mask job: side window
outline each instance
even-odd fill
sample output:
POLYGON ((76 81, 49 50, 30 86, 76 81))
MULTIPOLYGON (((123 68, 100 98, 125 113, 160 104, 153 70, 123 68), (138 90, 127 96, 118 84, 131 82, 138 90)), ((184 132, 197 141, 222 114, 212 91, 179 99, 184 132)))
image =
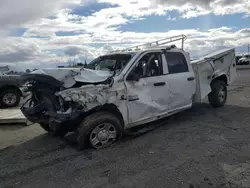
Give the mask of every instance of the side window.
POLYGON ((188 67, 186 59, 182 53, 176 52, 166 52, 165 54, 167 61, 168 66, 169 74, 173 74, 186 72, 190 71, 188 69, 188 67))
POLYGON ((136 74, 139 74, 139 77, 142 78, 149 77, 158 76, 162 75, 162 64, 161 53, 149 53, 145 55, 139 60, 139 62, 133 71, 135 71, 136 74))

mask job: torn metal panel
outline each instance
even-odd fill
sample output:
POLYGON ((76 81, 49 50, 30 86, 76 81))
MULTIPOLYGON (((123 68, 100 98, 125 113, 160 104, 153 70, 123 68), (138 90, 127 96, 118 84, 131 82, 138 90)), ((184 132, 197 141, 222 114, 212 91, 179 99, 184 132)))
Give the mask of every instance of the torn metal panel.
POLYGON ((64 101, 70 101, 79 103, 80 105, 84 107, 84 110, 92 109, 93 107, 104 104, 107 102, 110 95, 115 95, 115 93, 112 93, 112 94, 109 92, 108 91, 109 86, 101 85, 96 86, 92 85, 88 85, 78 88, 73 88, 61 91, 56 94, 59 95, 63 98, 64 101))
POLYGON ((83 106, 83 110, 86 111, 90 110, 95 107, 106 104, 110 103, 119 106, 119 101, 121 100, 121 96, 124 95, 124 92, 119 92, 119 90, 113 90, 107 85, 86 85, 79 88, 73 88, 61 91, 56 94, 57 95, 62 97, 64 101, 69 102, 75 102, 83 106))

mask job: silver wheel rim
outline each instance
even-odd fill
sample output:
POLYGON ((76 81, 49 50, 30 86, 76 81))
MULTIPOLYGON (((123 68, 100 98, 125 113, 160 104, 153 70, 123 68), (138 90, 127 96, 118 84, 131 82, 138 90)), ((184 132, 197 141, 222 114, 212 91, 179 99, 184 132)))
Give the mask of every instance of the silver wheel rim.
POLYGON ((16 101, 17 99, 15 94, 11 93, 6 93, 3 98, 3 102, 7 105, 13 105, 16 101))
POLYGON ((219 101, 222 102, 225 100, 226 94, 225 88, 222 86, 219 91, 218 96, 219 101))
POLYGON ((115 142, 117 135, 117 131, 114 125, 113 125, 109 123, 105 123, 98 125, 91 133, 89 138, 90 142, 90 143, 94 148, 99 149, 107 147, 111 145, 115 142))

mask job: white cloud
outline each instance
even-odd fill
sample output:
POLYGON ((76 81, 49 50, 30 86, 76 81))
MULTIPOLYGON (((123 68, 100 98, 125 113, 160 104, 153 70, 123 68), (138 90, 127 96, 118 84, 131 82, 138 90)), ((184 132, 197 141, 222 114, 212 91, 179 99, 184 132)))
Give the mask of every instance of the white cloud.
POLYGON ((247 28, 236 31, 232 31, 231 28, 225 27, 217 28, 206 31, 201 31, 196 29, 184 30, 172 30, 168 32, 139 33, 133 32, 128 32, 112 31, 104 33, 101 35, 92 35, 84 34, 77 36, 70 36, 46 38, 24 38, 26 37, 19 38, 15 37, 9 38, 3 43, 0 44, 0 62, 2 63, 17 62, 34 67, 35 66, 49 65, 54 66, 58 63, 65 63, 69 61, 84 62, 86 58, 89 62, 89 60, 114 49, 127 47, 164 38, 170 36, 182 34, 188 35, 188 39, 185 43, 185 50, 189 51, 192 56, 199 56, 227 47, 235 47, 245 45, 250 43, 250 28, 247 28))
POLYGON ((34 43, 26 43, 25 41, 21 39, 16 39, 18 40, 10 40, 2 41, 0 48, 0 63, 8 63, 24 61, 28 61, 39 56, 40 54, 40 50, 39 46, 34 43))
POLYGON ((78 0, 69 0, 71 1, 65 0, 13 0, 0 0, 0 28, 4 28, 8 27, 19 26, 23 24, 44 17, 53 15, 56 11, 61 9, 62 8, 71 5, 78 4, 82 1, 78 0))
MULTIPOLYGON (((30 24, 26 24, 26 28, 32 28, 25 33, 25 36, 30 36, 39 35, 42 37, 46 36, 53 37, 55 32, 61 31, 66 32, 85 33, 94 34, 95 36, 102 35, 103 33, 115 31, 121 26, 140 19, 144 19, 145 16, 152 15, 167 15, 166 19, 174 21, 178 18, 168 15, 168 11, 176 10, 180 12, 182 17, 187 18, 194 17, 210 13, 219 14, 226 14, 240 12, 248 13, 250 10, 250 0, 205 0, 181 0, 177 1, 173 0, 165 1, 167 0, 119 0, 115 1, 111 0, 98 0, 98 2, 103 2, 117 5, 117 7, 106 8, 96 12, 89 16, 83 16, 73 15, 70 9, 63 9, 57 12, 55 19, 40 19, 30 24), (228 9, 234 9, 232 11, 228 9)), ((210 23, 206 23, 203 29, 209 28, 210 23)))
POLYGON ((152 3, 163 5, 164 7, 168 7, 169 6, 173 9, 178 11, 183 14, 181 16, 185 18, 198 17, 196 16, 212 13, 216 15, 222 15, 239 13, 243 13, 249 16, 250 12, 250 1, 248 0, 177 0, 179 1, 173 0, 151 0, 152 3))
POLYGON ((3 1, 0 7, 0 37, 7 34, 5 28, 9 28, 21 25, 28 30, 20 37, 8 37, 0 42, 0 63, 19 63, 25 66, 29 67, 55 66, 56 64, 71 61, 82 61, 91 59, 114 49, 152 41, 175 35, 184 34, 188 35, 188 39, 184 48, 194 56, 201 55, 226 47, 235 47, 245 45, 250 42, 250 28, 243 28, 236 31, 228 27, 222 27, 207 30, 203 28, 199 29, 173 30, 166 32, 153 32, 149 33, 137 32, 123 32, 119 30, 120 26, 126 24, 142 19, 150 15, 165 15, 166 19, 174 21, 181 18, 172 17, 168 11, 177 10, 182 18, 188 18, 211 13, 218 15, 238 13, 244 13, 248 15, 250 11, 250 0, 178 0, 115 0, 90 0, 81 2, 81 0, 55 0, 51 1, 47 0, 25 0, 19 1, 13 0, 3 1), (83 3, 91 3, 92 1, 109 3, 116 6, 110 8, 106 8, 93 13, 89 16, 81 16, 72 14, 72 10, 67 6, 78 5, 83 3), (56 36, 56 32, 68 32, 78 34, 74 36, 56 36), (53 19, 45 18, 53 15, 53 19))
POLYGON ((45 30, 40 30, 37 28, 32 28, 30 29, 23 34, 24 37, 38 37, 45 38, 50 37, 48 38, 54 37, 56 36, 54 32, 53 31, 45 30))
POLYGON ((169 15, 168 14, 167 20, 172 21, 176 21, 178 19, 176 17, 172 17, 169 15))
POLYGON ((149 14, 163 15, 170 11, 175 10, 181 13, 183 18, 189 18, 207 14, 212 13, 216 15, 222 15, 238 13, 243 13, 249 16, 250 12, 250 0, 125 0, 127 1, 121 0, 115 0, 117 1, 109 0, 100 0, 97 2, 104 2, 116 5, 118 5, 126 15, 135 16, 141 16, 149 14))

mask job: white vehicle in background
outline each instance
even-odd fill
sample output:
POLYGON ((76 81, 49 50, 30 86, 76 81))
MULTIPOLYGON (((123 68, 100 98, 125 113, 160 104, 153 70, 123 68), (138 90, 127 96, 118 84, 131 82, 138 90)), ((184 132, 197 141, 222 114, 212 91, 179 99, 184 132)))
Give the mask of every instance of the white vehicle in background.
POLYGON ((77 132, 77 138, 80 148, 84 148, 88 144, 97 149, 108 147, 116 141, 122 135, 123 131, 142 124, 147 123, 169 116, 187 109, 191 108, 194 103, 200 103, 208 96, 210 104, 214 107, 222 107, 225 103, 227 99, 227 87, 236 77, 235 49, 230 49, 222 50, 206 56, 198 60, 190 62, 190 58, 189 53, 183 50, 184 41, 186 37, 181 35, 154 42, 149 44, 114 52, 97 58, 89 64, 89 69, 85 68, 79 69, 47 69, 39 70, 27 75, 22 76, 23 81, 32 93, 32 98, 25 103, 21 108, 24 115, 31 121, 39 124, 47 131, 57 135, 63 136, 71 131, 77 132), (167 43, 182 40, 182 48, 179 49, 174 46, 165 46, 167 43))
POLYGON ((249 65, 250 63, 250 54, 247 54, 243 55, 243 57, 239 59, 239 63, 237 64, 242 65, 249 65))

